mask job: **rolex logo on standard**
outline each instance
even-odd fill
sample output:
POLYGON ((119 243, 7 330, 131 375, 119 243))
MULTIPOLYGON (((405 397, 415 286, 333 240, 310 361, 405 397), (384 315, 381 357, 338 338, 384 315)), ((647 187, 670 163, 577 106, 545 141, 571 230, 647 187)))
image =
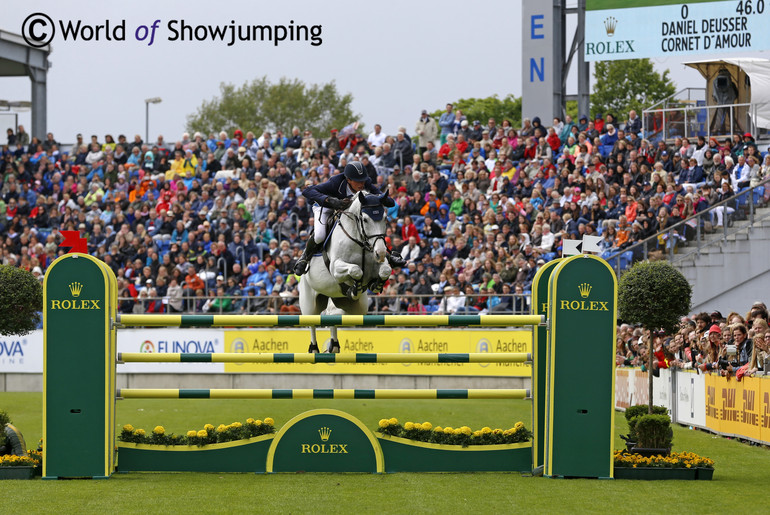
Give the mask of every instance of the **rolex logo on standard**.
MULTIPOLYGON (((301 454, 348 454, 347 444, 336 443, 330 444, 325 443, 319 444, 316 443, 312 444, 304 443, 300 445, 301 454)), ((317 430, 319 436, 322 442, 327 442, 330 438, 332 432, 331 428, 324 426, 317 430)))
POLYGON ((76 298, 80 296, 83 287, 82 283, 77 282, 73 282, 69 284, 69 289, 72 295, 72 296, 76 298))
POLYGON ((604 24, 607 36, 613 37, 617 26, 618 20, 613 17, 608 17, 604 22, 604 24))
POLYGON ((578 286, 579 292, 582 298, 588 298, 590 294, 592 287, 589 283, 583 283, 578 286))

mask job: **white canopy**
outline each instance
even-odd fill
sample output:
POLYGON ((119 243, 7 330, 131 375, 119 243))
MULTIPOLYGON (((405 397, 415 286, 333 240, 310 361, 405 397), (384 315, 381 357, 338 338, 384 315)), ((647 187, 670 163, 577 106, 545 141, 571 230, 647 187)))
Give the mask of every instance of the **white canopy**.
POLYGON ((707 81, 714 77, 721 69, 735 67, 739 68, 750 78, 751 88, 751 97, 749 102, 754 105, 749 113, 756 128, 763 128, 770 129, 770 60, 761 58, 731 58, 725 59, 694 61, 683 63, 699 71, 707 81))

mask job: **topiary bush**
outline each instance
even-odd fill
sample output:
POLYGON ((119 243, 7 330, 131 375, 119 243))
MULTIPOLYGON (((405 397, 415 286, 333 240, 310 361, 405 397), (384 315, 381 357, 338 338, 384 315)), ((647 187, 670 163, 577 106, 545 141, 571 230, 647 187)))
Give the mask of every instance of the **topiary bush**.
POLYGON ((666 261, 646 262, 637 263, 621 277, 619 284, 618 301, 618 315, 624 322, 633 324, 638 323, 648 329, 661 329, 669 333, 676 331, 681 318, 689 313, 692 294, 692 288, 684 276, 674 267, 666 261))
POLYGON ((671 420, 668 415, 650 414, 646 414, 635 418, 635 429, 637 436, 637 447, 651 449, 670 449, 672 444, 673 436, 673 431, 671 427, 671 420))
POLYGON ((29 271, 8 265, 0 265, 0 335, 6 336, 27 334, 36 329, 41 320, 41 312, 43 308, 43 291, 40 283, 29 271))
MULTIPOLYGON (((628 424, 629 432, 626 440, 636 442, 638 441, 638 437, 636 429, 636 425, 640 417, 648 414, 649 409, 649 405, 634 405, 626 409, 625 413, 625 417, 628 424)), ((664 415, 668 416, 668 411, 666 407, 662 406, 652 406, 652 414, 657 415, 664 415)))

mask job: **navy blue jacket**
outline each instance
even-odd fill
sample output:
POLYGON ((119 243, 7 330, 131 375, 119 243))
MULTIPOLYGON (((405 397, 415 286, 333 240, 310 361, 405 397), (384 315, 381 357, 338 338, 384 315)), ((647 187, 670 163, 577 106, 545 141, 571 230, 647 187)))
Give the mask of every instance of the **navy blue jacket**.
MULTIPOLYGON (((333 176, 324 183, 308 187, 302 193, 311 203, 314 202, 322 206, 327 197, 333 197, 341 200, 349 197, 348 192, 347 180, 342 173, 333 176)), ((382 193, 368 177, 365 182, 364 191, 373 194, 379 195, 382 193)))

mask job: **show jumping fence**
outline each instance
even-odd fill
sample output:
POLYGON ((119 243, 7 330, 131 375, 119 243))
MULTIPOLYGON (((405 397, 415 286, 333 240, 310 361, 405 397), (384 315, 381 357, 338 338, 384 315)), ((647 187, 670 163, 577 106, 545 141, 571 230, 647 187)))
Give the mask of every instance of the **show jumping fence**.
MULTIPOLYGON (((534 315, 365 315, 361 316, 229 315, 117 315, 116 277, 104 263, 86 254, 68 254, 57 259, 48 269, 44 283, 45 306, 44 437, 46 441, 43 478, 86 477, 109 477, 115 468, 115 398, 235 399, 534 399, 533 443, 524 447, 531 470, 543 467, 547 476, 612 477, 612 443, 616 278, 608 263, 589 255, 560 259, 539 270, 533 289, 534 315), (288 327, 331 326, 388 327, 535 327, 533 355, 520 353, 416 354, 247 354, 225 353, 199 354, 166 354, 116 353, 117 329, 125 327, 288 327), (502 389, 421 390, 417 389, 116 389, 116 362, 181 362, 338 363, 520 363, 534 360, 532 390, 502 389), (76 442, 67 436, 74 432, 81 436, 76 442), (70 351, 76 347, 80 351, 77 357, 70 351), (587 352, 593 356, 588 362, 584 359, 587 352), (573 364, 583 363, 578 371, 573 364)), ((378 442, 361 423, 344 413, 336 417, 354 422, 371 444, 377 470, 425 470, 407 466, 387 466, 388 461, 408 463, 425 459, 415 450, 393 452, 393 442, 378 442)), ((290 421, 274 439, 267 454, 266 471, 291 470, 281 458, 279 442, 290 440, 289 433, 305 419, 303 414, 290 421)), ((302 462, 296 470, 348 470, 342 465, 302 462)), ((302 444, 303 454, 292 459, 305 461, 304 449, 323 449, 319 445, 302 444)), ((204 467, 179 465, 179 470, 209 470, 204 467)), ((322 440, 329 439, 330 429, 318 430, 322 440)), ((314 413, 330 424, 329 413, 314 413)), ((136 459, 130 452, 121 461, 122 470, 124 462, 136 459)), ((236 466, 224 470, 242 470, 236 466)))

